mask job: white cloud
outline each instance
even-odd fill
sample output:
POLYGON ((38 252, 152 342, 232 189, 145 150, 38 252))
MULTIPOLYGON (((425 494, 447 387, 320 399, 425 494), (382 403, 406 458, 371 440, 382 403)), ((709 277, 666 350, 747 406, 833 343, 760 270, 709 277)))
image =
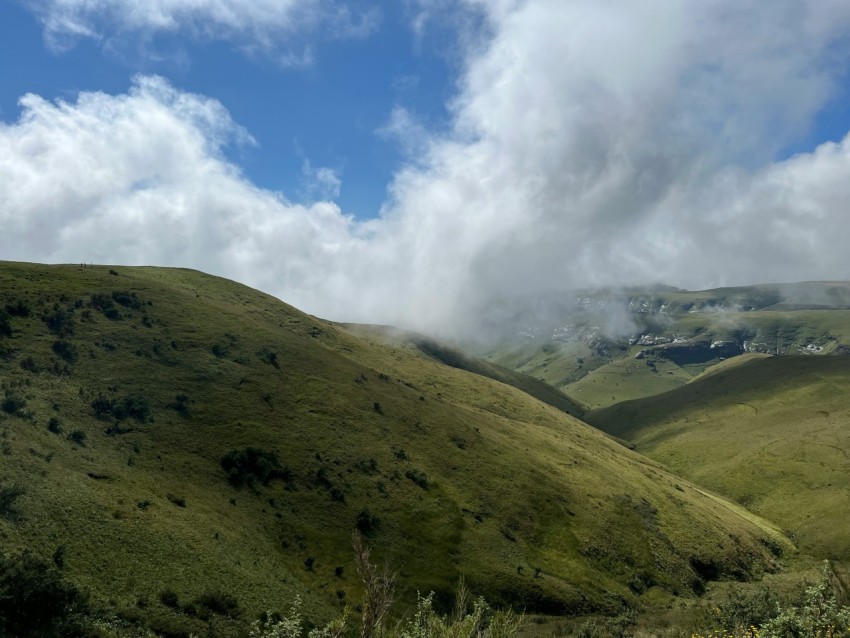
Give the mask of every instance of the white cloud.
MULTIPOLYGON (((200 268, 263 288, 306 310, 335 319, 392 322, 431 330, 473 321, 479 304, 488 297, 572 286, 660 281, 691 287, 767 281, 850 277, 844 242, 850 192, 850 138, 780 162, 775 154, 804 134, 818 111, 839 93, 838 83, 847 67, 850 4, 837 1, 717 2, 556 0, 469 2, 485 13, 493 37, 468 49, 457 95, 451 105, 453 128, 440 136, 409 128, 399 111, 396 130, 416 132, 420 154, 396 175, 379 219, 357 223, 328 201, 303 207, 253 185, 220 153, 223 145, 247 138, 217 101, 180 92, 158 78, 141 78, 127 95, 82 94, 76 104, 52 104, 28 95, 20 121, 0 127, 0 251, 7 259, 175 264, 200 268)), ((339 183, 307 166, 331 197, 339 183)))
POLYGON ((46 40, 53 49, 62 50, 71 47, 80 38, 91 38, 108 42, 130 36, 148 37, 160 34, 188 33, 198 39, 228 41, 250 52, 257 51, 273 54, 285 66, 309 64, 312 59, 312 48, 305 41, 305 35, 315 39, 356 38, 368 36, 376 30, 381 17, 376 8, 355 10, 336 0, 143 0, 24 0, 42 22, 46 40), (301 46, 293 50, 287 47, 293 43, 301 46))
POLYGON ((305 159, 302 164, 301 193, 303 198, 309 201, 324 200, 326 201, 338 198, 341 192, 342 182, 338 171, 328 167, 313 167, 308 159, 305 159))

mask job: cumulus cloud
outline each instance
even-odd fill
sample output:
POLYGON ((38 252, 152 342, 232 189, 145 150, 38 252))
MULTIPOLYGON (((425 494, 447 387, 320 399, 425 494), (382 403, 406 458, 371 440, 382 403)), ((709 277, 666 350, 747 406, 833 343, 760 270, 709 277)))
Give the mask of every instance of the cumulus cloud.
POLYGON ((26 4, 41 18, 47 43, 56 50, 68 49, 81 37, 114 43, 118 38, 138 36, 144 38, 164 34, 187 33, 199 39, 229 41, 247 50, 274 54, 281 63, 287 66, 309 64, 312 59, 312 49, 308 42, 298 49, 286 48, 293 43, 302 44, 306 34, 313 38, 356 38, 368 36, 377 29, 381 14, 374 7, 356 10, 335 0, 146 0, 142 2, 135 0, 26 0, 26 4))
MULTIPOLYGON (((169 264, 191 266, 235 278, 268 291, 310 312, 341 320, 391 322, 430 331, 471 326, 487 299, 581 286, 661 282, 693 288, 725 284, 850 277, 842 229, 847 228, 850 187, 850 137, 782 161, 777 153, 804 135, 819 111, 840 94, 839 80, 847 69, 850 4, 838 0, 718 1, 704 4, 673 0, 634 3, 627 0, 465 0, 486 22, 487 40, 469 39, 457 93, 451 104, 452 128, 438 135, 421 130, 398 108, 387 129, 409 139, 416 156, 395 175, 379 218, 355 222, 330 201, 296 206, 282 195, 257 188, 222 153, 225 144, 251 142, 219 102, 181 92, 160 78, 140 78, 127 95, 82 94, 76 103, 49 103, 33 95, 23 98, 21 119, 0 128, 0 250, 7 259, 169 264)), ((335 173, 323 180, 331 197, 338 186, 335 173)))

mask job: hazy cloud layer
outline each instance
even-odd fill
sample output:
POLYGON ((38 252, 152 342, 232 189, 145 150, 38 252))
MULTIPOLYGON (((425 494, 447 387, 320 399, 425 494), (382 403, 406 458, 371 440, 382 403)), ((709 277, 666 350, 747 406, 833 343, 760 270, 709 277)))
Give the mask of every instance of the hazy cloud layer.
MULTIPOLYGON (((5 259, 173 264, 197 267, 256 285, 308 311, 338 319, 390 322, 431 330, 459 326, 489 297, 577 286, 661 282, 690 287, 803 279, 850 278, 845 235, 850 197, 850 138, 780 162, 777 153, 805 133, 817 112, 838 95, 838 80, 847 69, 850 4, 839 0, 718 1, 705 3, 665 0, 649 2, 578 0, 466 0, 484 18, 489 39, 469 38, 459 90, 451 106, 454 124, 449 134, 427 134, 398 107, 385 128, 415 151, 415 159, 397 173, 379 219, 356 223, 329 201, 301 207, 253 185, 220 154, 224 144, 251 142, 220 103, 182 92, 158 78, 141 78, 127 95, 82 94, 75 104, 50 104, 35 96, 24 97, 22 119, 0 128, 0 250, 5 259)), ((321 195, 332 196, 341 186, 337 175, 306 166, 321 195)))
POLYGON ((315 39, 329 39, 367 36, 377 28, 380 16, 376 9, 356 10, 334 0, 25 0, 26 4, 38 15, 43 25, 46 40, 52 48, 60 50, 70 47, 80 38, 92 38, 110 43, 125 37, 149 37, 164 34, 187 34, 200 39, 230 41, 246 50, 274 54, 283 65, 308 64, 312 58, 311 46, 306 45, 297 50, 288 46, 293 43, 303 43, 305 36, 315 39))

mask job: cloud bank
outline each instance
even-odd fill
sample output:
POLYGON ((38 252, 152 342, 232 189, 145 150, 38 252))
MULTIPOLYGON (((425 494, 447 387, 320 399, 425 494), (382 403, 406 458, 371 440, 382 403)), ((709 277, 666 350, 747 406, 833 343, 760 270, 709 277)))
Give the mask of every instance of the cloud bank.
MULTIPOLYGON (((661 282, 693 288, 739 283, 850 278, 844 231, 850 226, 850 137, 780 161, 780 151, 805 135, 817 113, 838 96, 849 59, 850 4, 839 0, 715 1, 707 4, 668 0, 637 3, 626 0, 466 0, 484 19, 488 38, 468 38, 449 132, 431 134, 403 119, 399 108, 386 128, 416 151, 409 164, 398 170, 379 218, 357 222, 327 200, 304 207, 254 185, 222 154, 226 145, 252 141, 216 100, 183 92, 158 77, 139 77, 126 95, 81 94, 75 103, 49 103, 32 94, 23 98, 20 120, 0 126, 0 254, 7 259, 191 266, 234 278, 270 292, 309 312, 340 320, 386 322, 437 332, 473 326, 477 310, 489 298, 571 287, 661 282)), ((333 197, 340 187, 338 176, 305 166, 320 195, 333 197)))

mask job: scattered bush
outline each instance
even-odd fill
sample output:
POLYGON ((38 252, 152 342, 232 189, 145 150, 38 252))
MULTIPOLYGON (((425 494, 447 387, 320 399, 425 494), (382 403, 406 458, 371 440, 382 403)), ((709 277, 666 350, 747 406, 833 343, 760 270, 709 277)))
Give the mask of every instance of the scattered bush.
POLYGON ((58 340, 52 344, 52 349, 55 354, 69 363, 74 363, 78 357, 78 352, 76 347, 71 343, 65 340, 58 340))
POLYGON ((424 472, 418 470, 413 469, 405 471, 405 477, 409 479, 423 489, 427 490, 429 485, 428 481, 427 476, 424 472))
POLYGON ((111 416, 120 421, 126 418, 132 418, 141 423, 149 421, 151 417, 150 406, 146 397, 134 395, 127 396, 122 399, 113 399, 100 395, 92 401, 91 406, 98 417, 104 417, 111 416))
POLYGON ((81 430, 77 429, 68 434, 67 439, 81 446, 85 446, 87 438, 87 436, 85 432, 81 430))
POLYGON ((12 329, 10 317, 8 313, 4 310, 0 310, 0 336, 12 336, 12 329))
POLYGON ((727 601, 718 607, 716 611, 717 619, 721 627, 729 631, 755 626, 760 627, 775 616, 780 605, 779 597, 773 590, 767 587, 760 587, 754 592, 747 592, 737 589, 733 591, 727 601))
POLYGON ((171 589, 166 589, 160 592, 159 597, 160 602, 165 606, 174 609, 178 609, 180 605, 178 595, 171 589))
POLYGON ((11 304, 7 304, 5 308, 5 312, 12 316, 25 318, 31 316, 31 309, 27 302, 20 299, 18 299, 11 304))
POLYGON ((112 300, 125 307, 137 310, 141 309, 143 303, 138 298, 135 292, 121 291, 114 291, 111 295, 112 300))
POLYGON ((379 528, 381 524, 381 520, 379 517, 372 515, 368 508, 365 508, 357 514, 355 525, 358 530, 365 535, 369 536, 379 528))
POLYGON ((32 356, 27 356, 19 362, 20 367, 24 370, 35 374, 39 372, 39 367, 37 363, 32 356))
POLYGON ((226 347, 219 344, 214 344, 211 349, 213 355, 218 358, 224 358, 228 356, 229 352, 226 347))
POLYGON ((221 468, 228 474, 228 483, 237 488, 247 485, 253 489, 257 484, 266 485, 272 480, 277 479, 289 481, 291 477, 289 469, 282 465, 276 453, 258 448, 250 447, 240 450, 231 450, 220 459, 221 468))
POLYGON ((167 494, 167 499, 173 504, 179 507, 183 508, 187 507, 185 497, 179 497, 173 494, 167 494))
POLYGON ((211 591, 203 594, 195 600, 196 605, 208 610, 213 613, 235 619, 240 617, 242 612, 237 600, 233 595, 222 591, 211 591))
POLYGON ((66 336, 73 333, 73 313, 59 306, 59 304, 54 304, 52 310, 43 315, 42 319, 51 333, 61 336, 66 336))
POLYGON ((59 419, 55 417, 51 417, 48 422, 47 427, 48 431, 55 434, 61 434, 63 430, 62 431, 61 423, 59 419))
POLYGON ((183 416, 188 418, 189 414, 189 404, 190 400, 188 396, 184 394, 180 394, 175 396, 175 401, 168 406, 173 409, 183 416))
POLYGON ((280 369, 280 365, 277 353, 267 349, 263 349, 257 352, 258 356, 262 362, 271 365, 276 369, 280 369))
POLYGON ((24 488, 19 485, 13 485, 9 486, 0 486, 0 517, 8 519, 15 519, 19 516, 19 512, 15 506, 17 499, 25 493, 24 488))
POLYGON ((19 395, 8 390, 4 399, 0 405, 0 409, 8 414, 15 416, 24 416, 24 409, 27 403, 25 399, 19 395))

